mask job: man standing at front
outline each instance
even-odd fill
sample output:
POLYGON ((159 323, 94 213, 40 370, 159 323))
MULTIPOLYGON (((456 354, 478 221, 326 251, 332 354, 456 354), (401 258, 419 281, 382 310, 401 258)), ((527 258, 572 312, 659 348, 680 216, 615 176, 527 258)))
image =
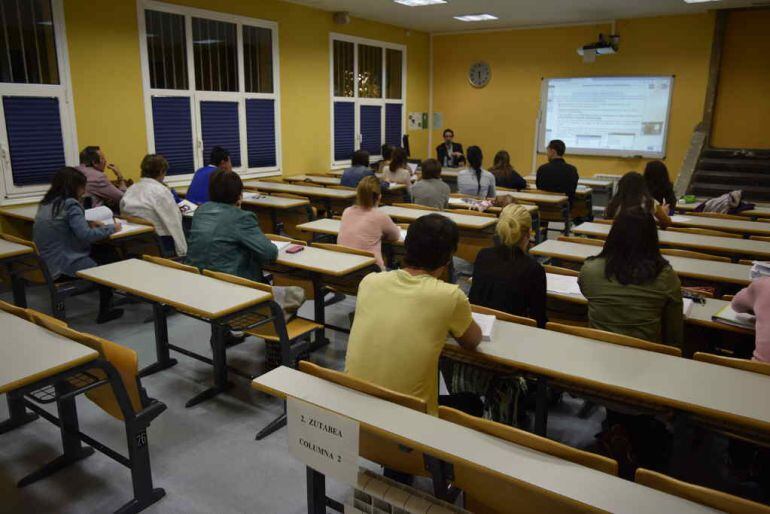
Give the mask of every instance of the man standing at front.
POLYGON ((569 197, 570 205, 574 202, 576 189, 578 184, 579 176, 576 167, 565 162, 564 157, 566 147, 564 142, 560 140, 553 140, 549 142, 546 153, 549 162, 539 167, 536 177, 536 184, 538 189, 545 191, 560 193, 564 194, 569 197))

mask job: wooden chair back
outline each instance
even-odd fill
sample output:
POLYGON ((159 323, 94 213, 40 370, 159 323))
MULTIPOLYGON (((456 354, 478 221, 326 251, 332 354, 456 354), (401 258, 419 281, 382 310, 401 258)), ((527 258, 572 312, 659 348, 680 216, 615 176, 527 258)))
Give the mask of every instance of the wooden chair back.
POLYGON ((770 363, 753 360, 742 359, 722 356, 708 353, 696 352, 693 357, 694 360, 751 372, 770 376, 770 363))
POLYGON ((594 219, 593 222, 596 223, 610 225, 614 224, 612 219, 594 219))
POLYGON ((662 474, 642 468, 638 468, 634 479, 639 484, 719 510, 733 514, 770 514, 770 507, 719 491, 681 481, 662 474))
POLYGON ((536 320, 526 317, 514 315, 493 309, 477 305, 471 305, 472 311, 476 313, 495 316, 499 320, 514 323, 525 325, 525 326, 536 327, 537 325, 536 320))
POLYGON ((66 321, 62 320, 41 312, 31 309, 26 309, 27 314, 29 320, 37 324, 45 327, 50 329, 51 326, 67 327, 68 325, 66 321))
POLYGON ((33 311, 20 307, 4 301, 0 300, 0 310, 4 311, 8 313, 29 321, 34 321, 31 317, 30 313, 33 311))
MULTIPOLYGON (((327 187, 330 189, 342 190, 347 191, 356 191, 356 188, 339 185, 329 185, 325 187, 327 187)), ((322 186, 321 184, 313 183, 311 184, 314 186, 322 186)))
POLYGON ((652 342, 632 337, 596 329, 549 322, 546 326, 546 329, 582 337, 624 346, 632 347, 664 354, 681 357, 681 349, 675 347, 652 342))
MULTIPOLYGON (((770 242, 770 237, 766 236, 750 236, 749 239, 751 240, 767 242, 770 242)), ((735 235, 740 238, 741 236, 739 235, 735 235)), ((769 221, 770 221, 770 220, 766 220, 769 221)))
POLYGON ((312 246, 317 248, 344 253, 352 254, 357 255, 368 257, 374 257, 374 253, 363 250, 353 248, 337 244, 329 243, 313 243, 312 246))
MULTIPOLYGON (((362 426, 359 435, 359 453, 364 458, 400 472, 423 476, 428 476, 425 466, 422 452, 410 448, 406 448, 395 440, 388 434, 375 428, 369 428, 362 426)), ((367 381, 359 379, 338 371, 328 369, 306 361, 300 361, 298 370, 356 391, 412 409, 422 413, 427 413, 427 405, 424 400, 387 389, 367 381)))
POLYGON ((392 207, 397 207, 413 209, 428 211, 433 211, 437 212, 441 210, 436 208, 421 205, 412 203, 394 203, 392 207))
POLYGON ((130 223, 147 226, 154 227, 153 223, 146 219, 141 217, 136 216, 120 215, 119 217, 124 220, 130 223))
POLYGON ((602 247, 604 246, 604 241, 599 239, 595 239, 582 237, 566 236, 559 236, 558 239, 560 241, 576 243, 602 247))
POLYGON ((187 265, 177 261, 160 257, 148 255, 143 255, 143 260, 159 265, 164 266, 191 273, 200 274, 200 270, 193 266, 187 265))
POLYGON ((454 209, 452 212, 456 214, 461 214, 465 215, 482 217, 491 218, 498 218, 495 214, 488 213, 470 209, 454 209))
POLYGON ((270 233, 264 235, 271 240, 283 242, 287 242, 303 246, 307 246, 307 242, 299 239, 295 239, 288 237, 275 234, 268 234, 270 233))
POLYGON ((686 250, 667 248, 662 248, 660 251, 662 255, 676 256, 681 257, 720 262, 731 262, 730 257, 719 256, 686 250))
POLYGON ((725 219, 737 220, 742 221, 746 221, 746 216, 735 215, 722 213, 708 212, 688 212, 686 216, 694 216, 714 218, 725 219))
POLYGON ((575 270, 570 269, 551 265, 545 265, 543 266, 547 274, 548 273, 556 274, 560 275, 578 277, 580 274, 580 272, 575 270))
POLYGON ((700 235, 740 239, 743 237, 739 234, 731 233, 719 231, 717 230, 687 227, 669 227, 665 230, 673 232, 686 233, 700 235))

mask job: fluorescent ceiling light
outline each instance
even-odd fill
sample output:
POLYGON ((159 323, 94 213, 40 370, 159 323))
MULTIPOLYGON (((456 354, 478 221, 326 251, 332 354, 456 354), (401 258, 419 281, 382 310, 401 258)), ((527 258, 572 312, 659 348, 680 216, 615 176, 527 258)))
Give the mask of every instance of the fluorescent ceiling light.
POLYGON ((687 3, 702 3, 719 1, 721 0, 684 0, 686 4, 687 3))
POLYGON ((446 0, 394 0, 396 3, 412 7, 419 6, 423 6, 437 4, 443 4, 447 3, 446 0))
POLYGON ((465 22, 482 21, 496 20, 499 18, 490 14, 472 14, 474 15, 454 16, 454 19, 465 22))

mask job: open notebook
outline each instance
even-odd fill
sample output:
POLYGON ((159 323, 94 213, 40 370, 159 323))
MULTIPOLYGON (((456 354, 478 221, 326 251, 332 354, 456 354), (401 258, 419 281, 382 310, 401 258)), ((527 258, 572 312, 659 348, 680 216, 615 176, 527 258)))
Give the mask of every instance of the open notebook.
POLYGON ((752 314, 740 313, 735 312, 729 304, 712 316, 713 321, 733 326, 754 330, 756 319, 752 314))

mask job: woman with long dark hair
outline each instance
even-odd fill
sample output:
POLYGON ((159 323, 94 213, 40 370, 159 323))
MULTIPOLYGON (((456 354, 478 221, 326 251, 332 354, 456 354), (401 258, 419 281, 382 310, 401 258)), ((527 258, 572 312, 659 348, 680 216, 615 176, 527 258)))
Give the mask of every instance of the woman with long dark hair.
POLYGON ((495 183, 495 176, 482 168, 483 158, 483 154, 481 150, 478 146, 470 146, 467 151, 466 157, 468 164, 468 168, 459 172, 457 181, 458 183, 458 192, 462 194, 476 197, 481 199, 492 198, 496 198, 495 183))
MULTIPOLYGON (((114 225, 105 225, 99 222, 87 222, 81 201, 86 189, 86 178, 77 168, 65 167, 58 171, 52 180, 51 186, 45 195, 37 212, 33 228, 33 238, 40 255, 54 280, 72 280, 78 271, 97 266, 99 261, 106 262, 113 260, 107 256, 108 252, 103 252, 104 256, 92 254, 92 243, 105 239, 115 232, 120 230, 120 223, 116 219, 114 225)), ((124 313, 121 309, 111 309, 111 289, 100 287, 100 304, 97 322, 102 323, 118 318, 124 313)))
POLYGON ((643 176, 636 172, 627 172, 618 182, 617 192, 608 205, 605 212, 605 217, 609 219, 616 218, 622 211, 635 208, 639 208, 651 215, 656 219, 661 228, 665 228, 671 225, 671 220, 667 212, 668 208, 662 205, 650 195, 646 182, 643 176))
POLYGON ((587 259, 582 268, 579 279, 581 291, 588 300, 588 310, 590 326, 596 328, 669 345, 681 346, 683 339, 683 318, 681 284, 677 275, 660 253, 657 227, 647 211, 637 206, 620 212, 614 223, 602 250, 597 256, 587 259))
POLYGON ((527 184, 524 178, 519 175, 510 163, 510 156, 507 151, 501 150, 496 153, 494 158, 493 165, 489 170, 495 177, 497 187, 501 187, 519 190, 523 190, 527 188, 527 184))
POLYGON ((644 172, 644 178, 649 191, 652 198, 667 208, 668 214, 672 213, 677 201, 666 165, 662 161, 655 160, 647 163, 644 172))

